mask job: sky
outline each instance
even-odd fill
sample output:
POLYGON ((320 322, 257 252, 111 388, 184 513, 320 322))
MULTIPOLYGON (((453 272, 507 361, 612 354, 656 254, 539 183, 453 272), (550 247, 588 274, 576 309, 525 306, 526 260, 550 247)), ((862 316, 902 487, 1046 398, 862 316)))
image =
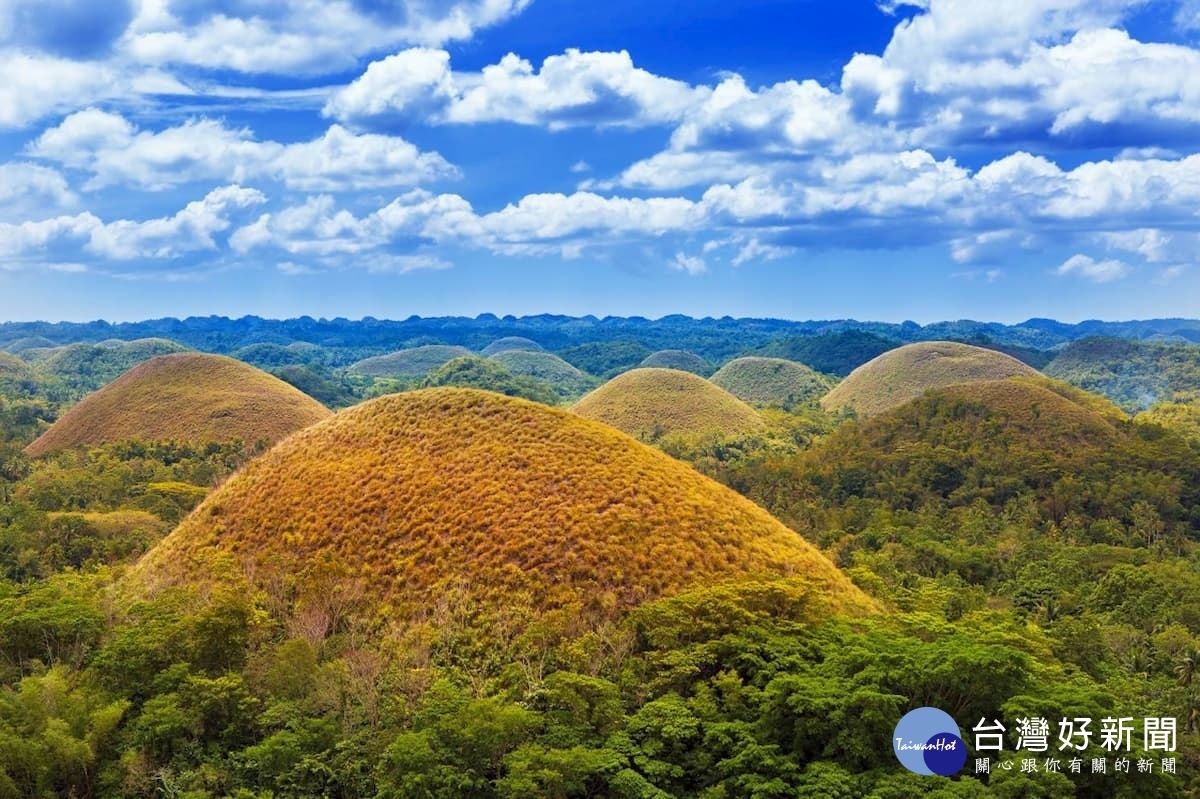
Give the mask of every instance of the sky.
POLYGON ((132 320, 162 316, 377 317, 496 314, 692 315, 900 321, 1142 318, 1200 314, 1200 0, 605 0, 0 0, 0 320, 132 320))

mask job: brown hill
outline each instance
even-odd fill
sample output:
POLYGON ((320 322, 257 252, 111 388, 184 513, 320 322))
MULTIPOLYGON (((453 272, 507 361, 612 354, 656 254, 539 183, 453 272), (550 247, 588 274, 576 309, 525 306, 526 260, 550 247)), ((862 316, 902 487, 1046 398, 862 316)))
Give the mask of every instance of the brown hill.
POLYGON ((330 416, 330 410, 279 379, 230 357, 198 353, 182 353, 156 357, 134 368, 100 390, 84 398, 25 450, 32 456, 74 447, 130 439, 153 440, 275 442, 288 434, 330 416))
POLYGON ((581 416, 601 421, 638 438, 654 438, 667 433, 676 432, 697 434, 712 431, 720 431, 734 434, 755 432, 765 428, 765 421, 752 408, 723 389, 692 373, 674 369, 640 368, 619 375, 582 398, 572 409, 581 416))
POLYGON ((602 424, 532 402, 471 389, 439 388, 386 396, 352 408, 288 438, 215 491, 135 568, 132 579, 143 588, 210 580, 213 569, 233 567, 267 589, 318 563, 336 563, 340 574, 353 575, 368 601, 367 615, 402 625, 420 620, 434 606, 456 596, 485 614, 521 606, 533 612, 577 604, 612 612, 699 585, 752 575, 789 575, 812 585, 818 604, 832 610, 866 610, 873 605, 822 554, 755 505, 677 461, 602 424))
POLYGON ((886 352, 854 370, 821 400, 822 407, 830 411, 852 409, 862 416, 874 415, 899 406, 933 388, 982 380, 994 380, 1017 376, 1038 377, 1040 373, 1014 358, 999 352, 961 343, 940 341, 911 344, 886 352))

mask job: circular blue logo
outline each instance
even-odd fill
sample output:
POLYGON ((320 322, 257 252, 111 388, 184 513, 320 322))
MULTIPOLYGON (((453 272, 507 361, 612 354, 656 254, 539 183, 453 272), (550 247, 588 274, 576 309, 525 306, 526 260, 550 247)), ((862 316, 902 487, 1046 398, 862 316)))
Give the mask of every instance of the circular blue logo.
POLYGON ((950 715, 939 709, 927 707, 922 707, 907 713, 897 725, 893 734, 894 751, 899 762, 911 772, 924 775, 952 776, 964 767, 967 757, 967 751, 957 724, 950 715))

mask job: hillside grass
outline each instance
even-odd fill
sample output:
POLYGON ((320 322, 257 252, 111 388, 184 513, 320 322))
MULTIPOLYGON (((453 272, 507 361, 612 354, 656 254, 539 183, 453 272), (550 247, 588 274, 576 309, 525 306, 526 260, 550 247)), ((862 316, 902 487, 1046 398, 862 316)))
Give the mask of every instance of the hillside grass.
POLYGON ((417 378, 424 377, 436 369, 457 358, 474 355, 469 349, 460 346, 440 345, 425 345, 365 359, 350 366, 348 372, 375 377, 394 378, 417 378))
POLYGON ((41 376, 48 377, 64 386, 71 398, 76 399, 106 385, 130 369, 155 357, 189 351, 183 345, 163 338, 148 338, 129 341, 111 340, 95 344, 80 343, 47 349, 31 349, 23 352, 22 357, 30 363, 41 376))
POLYGON ((643 440, 653 440, 670 433, 700 434, 711 431, 720 431, 728 434, 751 433, 765 430, 767 424, 755 410, 723 389, 692 373, 673 369, 639 368, 617 376, 581 399, 572 409, 579 415, 602 422, 643 440))
POLYGON ((550 353, 513 350, 508 350, 490 356, 490 360, 499 364, 515 375, 537 379, 551 386, 564 401, 577 399, 600 384, 599 379, 580 370, 561 358, 550 353))
POLYGON ((519 336, 506 336, 493 341, 483 348, 480 353, 486 356, 490 356, 505 352, 518 351, 541 352, 545 349, 534 340, 519 336))
POLYGON ((290 437, 225 483, 137 565, 132 576, 136 590, 213 579, 214 569, 235 568, 263 590, 290 584, 317 564, 336 577, 337 590, 354 590, 369 617, 403 625, 421 622, 451 597, 482 611, 521 607, 535 614, 559 607, 583 607, 607 615, 689 588, 752 575, 802 578, 816 588, 831 612, 863 612, 874 605, 821 554, 752 503, 667 456, 604 425, 558 409, 477 390, 429 389, 374 399, 290 437))
POLYGON ((762 357, 742 357, 729 362, 710 377, 711 382, 744 401, 750 403, 788 407, 803 403, 827 393, 835 382, 802 364, 782 359, 762 357))
POLYGON ((271 443, 299 429, 315 423, 331 415, 328 409, 283 381, 239 361, 222 356, 194 353, 183 353, 157 357, 134 368, 103 389, 85 397, 25 450, 35 456, 58 450, 126 440, 207 442, 260 441, 271 443))
POLYGON ((639 368, 659 368, 680 370, 706 377, 713 373, 713 365, 700 356, 689 351, 677 349, 668 349, 653 352, 640 362, 639 368))
POLYGON ((996 380, 1015 376, 1038 377, 1041 373, 1012 357, 995 351, 953 342, 922 342, 897 348, 881 355, 856 369, 821 399, 821 405, 828 411, 852 410, 861 416, 875 415, 904 404, 931 389, 972 381, 996 380))

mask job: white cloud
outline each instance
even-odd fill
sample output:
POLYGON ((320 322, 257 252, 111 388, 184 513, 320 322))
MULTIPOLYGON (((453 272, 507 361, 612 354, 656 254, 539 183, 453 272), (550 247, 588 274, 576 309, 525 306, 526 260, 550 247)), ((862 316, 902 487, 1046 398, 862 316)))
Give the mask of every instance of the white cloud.
POLYGON ((1056 273, 1061 276, 1075 275, 1097 283, 1106 283, 1120 279, 1128 275, 1131 270, 1129 265, 1121 261, 1113 259, 1098 261, 1087 255, 1077 254, 1070 258, 1057 268, 1056 273))
POLYGON ((123 184, 157 191, 188 182, 209 180, 242 182, 259 177, 277 180, 294 189, 323 191, 408 185, 457 174, 438 153, 423 153, 402 138, 375 134, 356 135, 335 124, 321 138, 289 145, 255 140, 248 129, 232 130, 215 120, 196 119, 156 132, 137 129, 119 114, 89 108, 68 117, 59 125, 46 131, 28 148, 29 154, 91 173, 87 189, 123 184))
POLYGON ((29 163, 16 162, 0 164, 0 221, 44 216, 46 212, 74 205, 77 199, 61 173, 46 167, 29 163))
POLYGON ((269 3, 250 0, 145 0, 123 43, 124 52, 147 64, 189 65, 212 69, 230 69, 245 73, 333 74, 355 67, 360 59, 378 52, 414 44, 434 46, 470 39, 476 31, 503 21, 521 12, 531 0, 460 0, 454 3, 437 0, 398 0, 382 8, 378 3, 349 0, 283 0, 269 3))
POLYGON ((448 52, 416 47, 372 63, 358 79, 332 97, 325 107, 326 115, 347 121, 365 122, 381 118, 428 118, 435 122, 465 124, 500 121, 559 129, 578 126, 640 126, 675 122, 707 95, 709 90, 655 75, 635 66, 628 52, 583 52, 574 49, 545 58, 539 71, 528 61, 512 53, 477 73, 452 72, 448 52))
POLYGON ((18 260, 46 262, 63 262, 62 253, 84 252, 110 260, 130 260, 144 258, 171 258, 186 253, 219 248, 215 235, 231 227, 231 214, 265 202, 266 198, 260 192, 238 186, 227 186, 214 190, 202 199, 189 204, 173 216, 137 221, 121 219, 106 223, 90 212, 42 220, 17 223, 0 223, 0 255, 18 260))
POLYGON ((707 266, 704 260, 697 256, 689 256, 679 251, 675 256, 670 265, 672 269, 679 271, 683 271, 692 276, 703 274, 707 271, 707 266))
POLYGON ((102 63, 78 62, 59 58, 35 56, 17 51, 0 49, 0 128, 20 128, 51 114, 75 108, 99 98, 112 95, 116 76, 114 70, 102 63))

